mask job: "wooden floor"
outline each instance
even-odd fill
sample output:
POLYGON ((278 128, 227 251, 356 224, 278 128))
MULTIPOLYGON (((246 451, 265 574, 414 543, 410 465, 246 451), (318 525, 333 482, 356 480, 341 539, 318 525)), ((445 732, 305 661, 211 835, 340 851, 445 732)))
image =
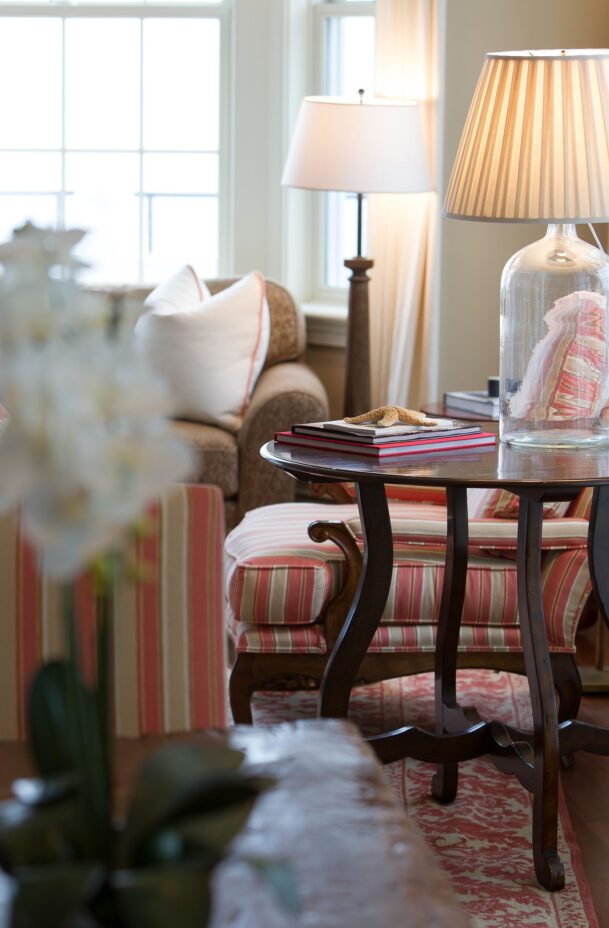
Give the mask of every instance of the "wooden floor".
MULTIPOLYGON (((574 770, 562 772, 562 784, 571 820, 582 857, 583 866, 590 888, 600 928, 609 928, 609 881, 607 877, 607 868, 609 861, 609 757, 580 752, 576 757, 574 770)), ((584 694, 578 718, 582 721, 599 724, 609 727, 609 693, 584 694)), ((581 673, 585 674, 585 665, 593 663, 594 657, 592 629, 578 637, 578 660, 583 664, 581 673)))

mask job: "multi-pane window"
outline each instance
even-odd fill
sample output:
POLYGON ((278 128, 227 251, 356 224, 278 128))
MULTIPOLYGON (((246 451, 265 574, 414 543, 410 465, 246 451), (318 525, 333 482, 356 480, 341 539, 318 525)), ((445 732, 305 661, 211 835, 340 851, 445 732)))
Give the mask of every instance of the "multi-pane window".
POLYGON ((159 280, 189 260, 206 276, 214 276, 218 268, 220 161, 220 72, 222 0, 195 7, 176 2, 130 6, 50 3, 34 5, 26 1, 20 7, 0 5, 0 85, 11 90, 0 95, 0 241, 28 219, 43 226, 84 228, 91 231, 82 242, 81 257, 92 265, 83 275, 84 280, 129 282, 159 280))
MULTIPOLYGON (((357 0, 328 1, 318 6, 323 79, 322 90, 324 95, 358 98, 359 89, 365 90, 364 98, 374 96, 375 24, 374 3, 357 0)), ((320 261, 323 288, 345 287, 350 272, 343 265, 344 259, 355 256, 357 249, 356 237, 357 225, 357 199, 355 193, 325 193, 323 197, 321 221, 323 246, 320 261)), ((366 202, 364 198, 363 233, 362 250, 366 253, 366 202)))

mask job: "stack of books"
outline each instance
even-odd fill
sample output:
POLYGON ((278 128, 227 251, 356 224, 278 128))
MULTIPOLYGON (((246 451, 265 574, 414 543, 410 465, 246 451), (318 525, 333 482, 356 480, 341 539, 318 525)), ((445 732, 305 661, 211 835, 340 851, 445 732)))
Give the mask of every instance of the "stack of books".
POLYGON ((402 423, 387 427, 364 423, 353 424, 338 420, 293 425, 290 431, 276 432, 274 438, 278 444, 294 448, 298 447, 360 455, 380 459, 427 452, 450 451, 493 445, 497 439, 494 434, 483 431, 480 426, 458 420, 446 419, 436 419, 437 425, 431 426, 410 425, 402 423))
POLYGON ((499 419, 499 397, 489 396, 488 392, 482 391, 461 391, 445 392, 443 399, 444 406, 450 409, 461 410, 486 416, 495 420, 499 419))

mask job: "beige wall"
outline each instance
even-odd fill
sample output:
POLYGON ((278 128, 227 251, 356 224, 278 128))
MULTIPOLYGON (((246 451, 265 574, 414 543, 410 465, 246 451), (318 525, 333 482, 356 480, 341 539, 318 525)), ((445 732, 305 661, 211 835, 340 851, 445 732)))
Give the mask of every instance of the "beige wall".
MULTIPOLYGON (((446 189, 454 157, 474 89, 486 52, 526 48, 609 47, 609 2, 603 0, 444 0, 445 30, 443 98, 440 102, 442 146, 441 195, 446 189)), ((498 374, 499 358, 499 287, 502 268, 514 252, 543 235, 545 228, 534 225, 471 222, 442 218, 440 222, 439 285, 439 345, 440 355, 439 396, 447 389, 482 389, 489 375, 498 374)))

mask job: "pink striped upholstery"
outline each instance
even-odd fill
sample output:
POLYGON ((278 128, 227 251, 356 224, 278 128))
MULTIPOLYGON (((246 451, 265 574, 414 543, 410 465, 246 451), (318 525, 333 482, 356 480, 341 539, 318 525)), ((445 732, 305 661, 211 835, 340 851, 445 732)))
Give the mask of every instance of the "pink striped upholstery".
MULTIPOLYGON (((332 542, 317 544, 308 540, 307 527, 313 519, 343 520, 361 547, 362 535, 357 506, 297 503, 263 507, 250 513, 226 540, 227 567, 228 629, 237 652, 276 653, 324 653, 326 649, 322 621, 324 609, 341 585, 343 556, 332 542)), ((390 502, 394 547, 394 562, 389 595, 380 626, 369 649, 370 653, 433 650, 443 580, 447 509, 439 504, 390 502)), ((460 648, 467 651, 520 650, 515 557, 517 521, 504 519, 470 520, 470 551, 460 648)), ((578 516, 544 519, 543 532, 542 586, 549 644, 552 651, 573 652, 576 627, 591 588, 586 555, 590 492, 585 490, 571 506, 578 516)))
POLYGON ((557 421, 582 418, 606 417, 607 399, 605 391, 606 326, 607 300, 602 294, 588 291, 576 291, 557 300, 544 316, 548 332, 536 345, 519 389, 510 402, 510 412, 512 416, 525 418, 531 421, 547 419, 557 421))
MULTIPOLYGON (((518 519, 518 497, 509 491, 500 489, 473 488, 468 490, 468 506, 470 518, 479 519, 505 518, 510 519, 518 519)), ((385 489, 389 502, 399 501, 404 502, 434 504, 443 506, 446 502, 446 493, 443 487, 432 487, 388 484, 385 489)), ((567 500, 544 503, 544 518, 560 518, 568 513, 571 505, 567 500)), ((355 500, 355 486, 346 482, 343 487, 355 500)))
MULTIPOLYGON (((497 489, 473 488, 468 490, 468 506, 470 518, 479 519, 491 519, 495 518, 518 519, 519 500, 516 495, 506 490, 497 489)), ((561 518, 569 512, 571 504, 569 501, 544 502, 543 513, 544 518, 561 518)))
POLYGON ((588 520, 590 516, 590 511, 592 502, 593 492, 593 488, 588 488, 581 492, 572 504, 569 515, 574 518, 579 518, 588 520))
MULTIPOLYGON (((393 501, 418 502, 422 502, 434 504, 445 505, 446 501, 446 490, 442 487, 387 484, 386 487, 386 493, 388 500, 393 501)), ((351 483, 341 484, 349 494, 355 499, 355 486, 351 483)))
MULTIPOLYGON (((222 584, 223 504, 221 491, 216 487, 178 485, 169 490, 150 513, 152 532, 127 554, 147 563, 145 580, 121 580, 115 589, 114 658, 116 733, 123 736, 188 730, 225 725, 225 655, 222 584)), ((29 681, 39 661, 63 652, 63 621, 59 585, 39 575, 31 549, 20 535, 18 517, 13 513, 0 518, 0 578, 6 620, 0 624, 0 739, 24 738, 24 709, 29 681)), ((77 608, 85 671, 91 677, 94 664, 94 605, 89 577, 77 580, 77 608)))
POLYGON ((356 504, 286 503, 262 507, 247 512, 241 523, 228 534, 225 544, 226 565, 225 588, 232 612, 240 622, 272 625, 277 623, 294 625, 309 624, 317 620, 330 599, 338 592, 342 578, 343 555, 333 542, 317 543, 308 538, 307 525, 316 520, 344 521, 358 513, 356 504))

